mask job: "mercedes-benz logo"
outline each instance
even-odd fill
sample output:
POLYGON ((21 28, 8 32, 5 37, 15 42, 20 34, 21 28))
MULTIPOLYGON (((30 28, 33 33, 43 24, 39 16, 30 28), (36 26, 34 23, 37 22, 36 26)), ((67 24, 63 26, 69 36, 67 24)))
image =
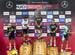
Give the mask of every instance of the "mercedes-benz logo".
POLYGON ((68 1, 62 1, 61 3, 61 7, 66 8, 70 5, 69 4, 68 1))
POLYGON ((8 8, 12 8, 13 6, 13 2, 11 1, 7 1, 6 4, 7 9, 8 8))

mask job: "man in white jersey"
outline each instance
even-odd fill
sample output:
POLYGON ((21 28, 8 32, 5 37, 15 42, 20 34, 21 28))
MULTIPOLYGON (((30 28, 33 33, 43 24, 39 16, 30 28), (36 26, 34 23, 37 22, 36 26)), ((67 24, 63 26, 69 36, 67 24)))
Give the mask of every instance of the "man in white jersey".
POLYGON ((24 18, 23 20, 22 18, 22 25, 23 37, 23 42, 25 38, 25 36, 29 35, 28 34, 28 27, 29 23, 28 22, 28 18, 24 18))

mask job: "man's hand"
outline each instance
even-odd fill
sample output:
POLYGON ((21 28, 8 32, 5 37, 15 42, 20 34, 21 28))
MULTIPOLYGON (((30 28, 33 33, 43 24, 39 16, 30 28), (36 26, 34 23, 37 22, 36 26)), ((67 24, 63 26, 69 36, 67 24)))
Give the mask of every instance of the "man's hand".
POLYGON ((50 31, 50 33, 55 33, 55 31, 50 31))

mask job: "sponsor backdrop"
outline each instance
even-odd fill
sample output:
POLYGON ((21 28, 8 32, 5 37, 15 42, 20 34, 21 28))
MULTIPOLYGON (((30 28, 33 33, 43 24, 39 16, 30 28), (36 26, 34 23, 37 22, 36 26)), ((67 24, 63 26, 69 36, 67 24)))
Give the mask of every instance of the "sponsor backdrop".
MULTIPOLYGON (((73 24, 75 24, 74 20, 75 22, 74 15, 75 17, 74 13, 75 11, 72 9, 73 10, 67 9, 68 7, 64 9, 62 8, 60 8, 59 4, 54 4, 56 5, 52 4, 54 5, 49 4, 45 4, 41 5, 37 4, 29 4, 21 3, 21 2, 18 4, 17 5, 14 1, 13 4, 11 0, 11 2, 9 1, 10 2, 4 1, 6 2, 2 5, 5 5, 5 7, 3 7, 3 12, 1 8, 0 17, 0 54, 2 55, 6 55, 6 52, 9 46, 8 45, 9 41, 8 39, 7 28, 9 24, 13 24, 16 28, 16 34, 15 32, 16 38, 16 44, 18 51, 19 49, 19 48, 22 43, 21 37, 23 36, 22 34, 22 30, 24 26, 22 28, 22 24, 25 22, 26 23, 26 21, 23 20, 25 19, 26 17, 29 23, 29 36, 31 39, 30 43, 31 41, 32 45, 33 43, 37 38, 36 35, 37 35, 35 27, 35 15, 36 17, 35 13, 38 12, 39 12, 40 16, 41 14, 42 20, 42 34, 45 38, 45 39, 48 44, 50 39, 49 36, 50 38, 49 31, 49 25, 53 19, 59 26, 58 28, 59 30, 58 30, 56 35, 57 37, 57 46, 60 52, 61 38, 60 30, 64 28, 65 23, 69 23, 72 30, 72 32, 75 32, 75 25, 73 24), (8 6, 8 3, 12 4, 10 5, 12 6, 8 6)), ((74 38, 75 34, 73 33, 72 34, 69 38, 69 47, 71 47, 71 50, 74 54, 75 52, 75 46, 74 48, 75 44, 74 46, 75 36, 74 38)), ((65 44, 64 42, 64 46, 65 48, 65 44)))

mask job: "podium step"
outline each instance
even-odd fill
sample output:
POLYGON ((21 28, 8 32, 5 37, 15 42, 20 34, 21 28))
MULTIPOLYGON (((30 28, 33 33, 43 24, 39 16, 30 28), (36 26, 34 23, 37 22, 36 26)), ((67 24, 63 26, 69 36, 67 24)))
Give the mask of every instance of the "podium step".
POLYGON ((30 44, 26 45, 21 45, 19 52, 19 55, 31 55, 32 53, 32 45, 30 44))
POLYGON ((58 55, 58 48, 56 47, 48 47, 47 50, 47 55, 58 55))
POLYGON ((18 51, 15 49, 11 50, 9 50, 7 51, 7 55, 18 55, 18 51))

